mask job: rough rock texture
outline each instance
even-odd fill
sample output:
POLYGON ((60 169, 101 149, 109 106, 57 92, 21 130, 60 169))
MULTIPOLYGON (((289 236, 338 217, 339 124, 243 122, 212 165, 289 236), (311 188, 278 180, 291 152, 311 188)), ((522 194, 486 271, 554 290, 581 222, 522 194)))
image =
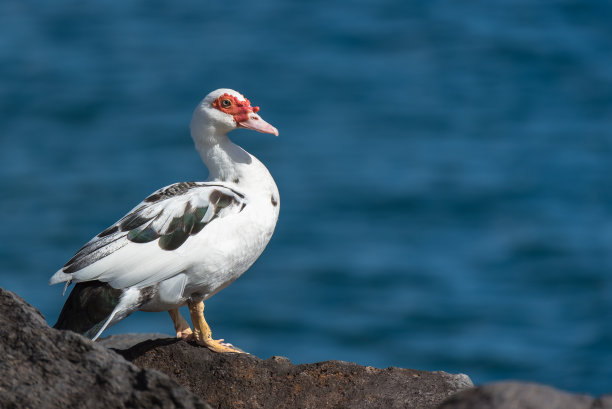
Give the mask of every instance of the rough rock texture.
POLYGON ((543 385, 509 382, 473 387, 468 376, 396 368, 378 369, 340 361, 295 365, 285 358, 275 357, 265 360, 244 354, 216 354, 195 345, 159 334, 132 334, 110 337, 96 344, 77 334, 50 328, 38 311, 17 296, 0 288, 0 408, 70 408, 212 408, 199 397, 219 408, 386 408, 493 409, 612 409, 612 395, 595 398, 563 392, 543 385), (136 365, 130 363, 106 347, 113 348, 136 365))
POLYGON ((159 333, 128 333, 124 334, 117 334, 98 339, 96 343, 110 349, 119 350, 128 349, 142 342, 160 339, 172 338, 172 335, 159 333))
POLYGON ((595 399, 591 396, 570 394, 547 386, 532 383, 510 382, 502 382, 476 387, 459 393, 451 397, 438 407, 441 409, 612 409, 612 395, 608 395, 595 399))
POLYGON ((293 365, 287 358, 275 357, 264 360, 245 354, 217 354, 183 341, 172 339, 158 339, 138 344, 129 349, 117 351, 139 367, 156 369, 172 377, 198 396, 205 397, 208 402, 219 408, 416 408, 434 408, 447 397, 458 391, 473 386, 467 375, 453 375, 443 372, 430 372, 396 368, 380 369, 339 361, 331 361, 312 364, 293 365))
POLYGON ((139 368, 129 363, 115 353, 72 332, 58 331, 49 327, 40 313, 18 296, 0 288, 0 407, 5 408, 50 408, 57 407, 102 408, 150 408, 154 407, 175 408, 209 408, 210 406, 166 376, 158 372, 139 368))

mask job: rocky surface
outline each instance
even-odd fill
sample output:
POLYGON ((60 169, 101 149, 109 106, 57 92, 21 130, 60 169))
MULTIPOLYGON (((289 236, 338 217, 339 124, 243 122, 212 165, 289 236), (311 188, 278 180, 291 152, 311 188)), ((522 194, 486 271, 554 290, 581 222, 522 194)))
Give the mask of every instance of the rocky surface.
POLYGON ((211 408, 204 401, 184 389, 175 381, 156 371, 140 368, 129 363, 115 353, 76 334, 50 328, 39 312, 13 293, 0 289, 0 408, 64 408, 68 407, 91 408, 151 408, 155 407, 172 408, 211 408))
POLYGON ((79 335, 50 328, 38 311, 14 294, 0 289, 0 408, 41 407, 122 408, 340 408, 537 409, 612 409, 612 394, 598 398, 567 393, 543 385, 509 382, 473 387, 469 376, 396 368, 378 369, 340 361, 295 365, 285 358, 275 357, 264 360, 245 354, 216 354, 195 345, 159 334, 132 334, 110 337, 96 344, 79 335))
POLYGON ((481 386, 460 392, 451 397, 438 407, 441 409, 612 409, 612 394, 596 398, 586 395, 571 394, 547 386, 532 383, 512 382, 502 382, 481 386))
POLYGON ((158 339, 138 344, 129 349, 117 351, 139 367, 156 369, 173 378, 195 394, 204 398, 215 407, 224 408, 421 408, 434 408, 445 399, 457 391, 471 387, 472 383, 468 376, 397 368, 378 369, 340 361, 332 361, 310 364, 294 365, 287 358, 277 357, 263 360, 247 354, 218 354, 186 342, 173 339, 158 339))

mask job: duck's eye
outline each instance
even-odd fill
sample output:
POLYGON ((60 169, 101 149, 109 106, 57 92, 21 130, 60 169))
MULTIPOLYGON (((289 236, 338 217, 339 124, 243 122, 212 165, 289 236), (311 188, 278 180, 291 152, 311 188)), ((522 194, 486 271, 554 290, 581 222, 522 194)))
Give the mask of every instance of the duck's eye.
POLYGON ((232 105, 231 100, 227 99, 223 99, 221 102, 221 106, 224 108, 228 108, 232 105))

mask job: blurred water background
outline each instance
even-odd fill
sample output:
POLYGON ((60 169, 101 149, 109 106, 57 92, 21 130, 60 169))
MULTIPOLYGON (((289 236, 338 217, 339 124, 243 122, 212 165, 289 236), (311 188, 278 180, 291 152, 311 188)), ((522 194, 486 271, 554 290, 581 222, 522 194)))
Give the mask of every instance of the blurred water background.
MULTIPOLYGON (((379 367, 395 366, 466 373, 477 383, 506 379, 543 382, 573 391, 597 394, 612 391, 612 6, 609 2, 496 0, 406 2, 397 0, 212 2, 200 1, 5 1, 0 4, 0 186, 1 190, 0 285, 21 295, 54 323, 63 304, 60 286, 48 287, 47 280, 83 244, 158 188, 179 181, 206 179, 207 173, 190 141, 188 126, 194 106, 211 90, 222 87, 236 88, 261 108, 262 117, 280 129, 280 138, 238 130, 232 139, 260 158, 275 176, 282 198, 280 221, 268 249, 250 271, 207 303, 207 315, 215 334, 263 358, 281 354, 296 362, 341 359, 379 367)), ((172 331, 168 314, 136 313, 106 333, 172 331)))

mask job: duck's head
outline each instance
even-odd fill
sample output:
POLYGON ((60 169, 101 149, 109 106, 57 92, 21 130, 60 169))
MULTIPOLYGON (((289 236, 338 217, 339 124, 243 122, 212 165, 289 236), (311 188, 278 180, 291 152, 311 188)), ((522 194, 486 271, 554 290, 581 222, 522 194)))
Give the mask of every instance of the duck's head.
POLYGON ((272 134, 278 136, 278 130, 274 127, 265 121, 258 115, 259 107, 252 107, 248 99, 236 91, 229 89, 218 89, 208 94, 196 108, 194 112, 191 124, 192 134, 193 138, 200 137, 212 137, 224 135, 233 130, 239 128, 243 128, 252 129, 260 132, 272 134))

